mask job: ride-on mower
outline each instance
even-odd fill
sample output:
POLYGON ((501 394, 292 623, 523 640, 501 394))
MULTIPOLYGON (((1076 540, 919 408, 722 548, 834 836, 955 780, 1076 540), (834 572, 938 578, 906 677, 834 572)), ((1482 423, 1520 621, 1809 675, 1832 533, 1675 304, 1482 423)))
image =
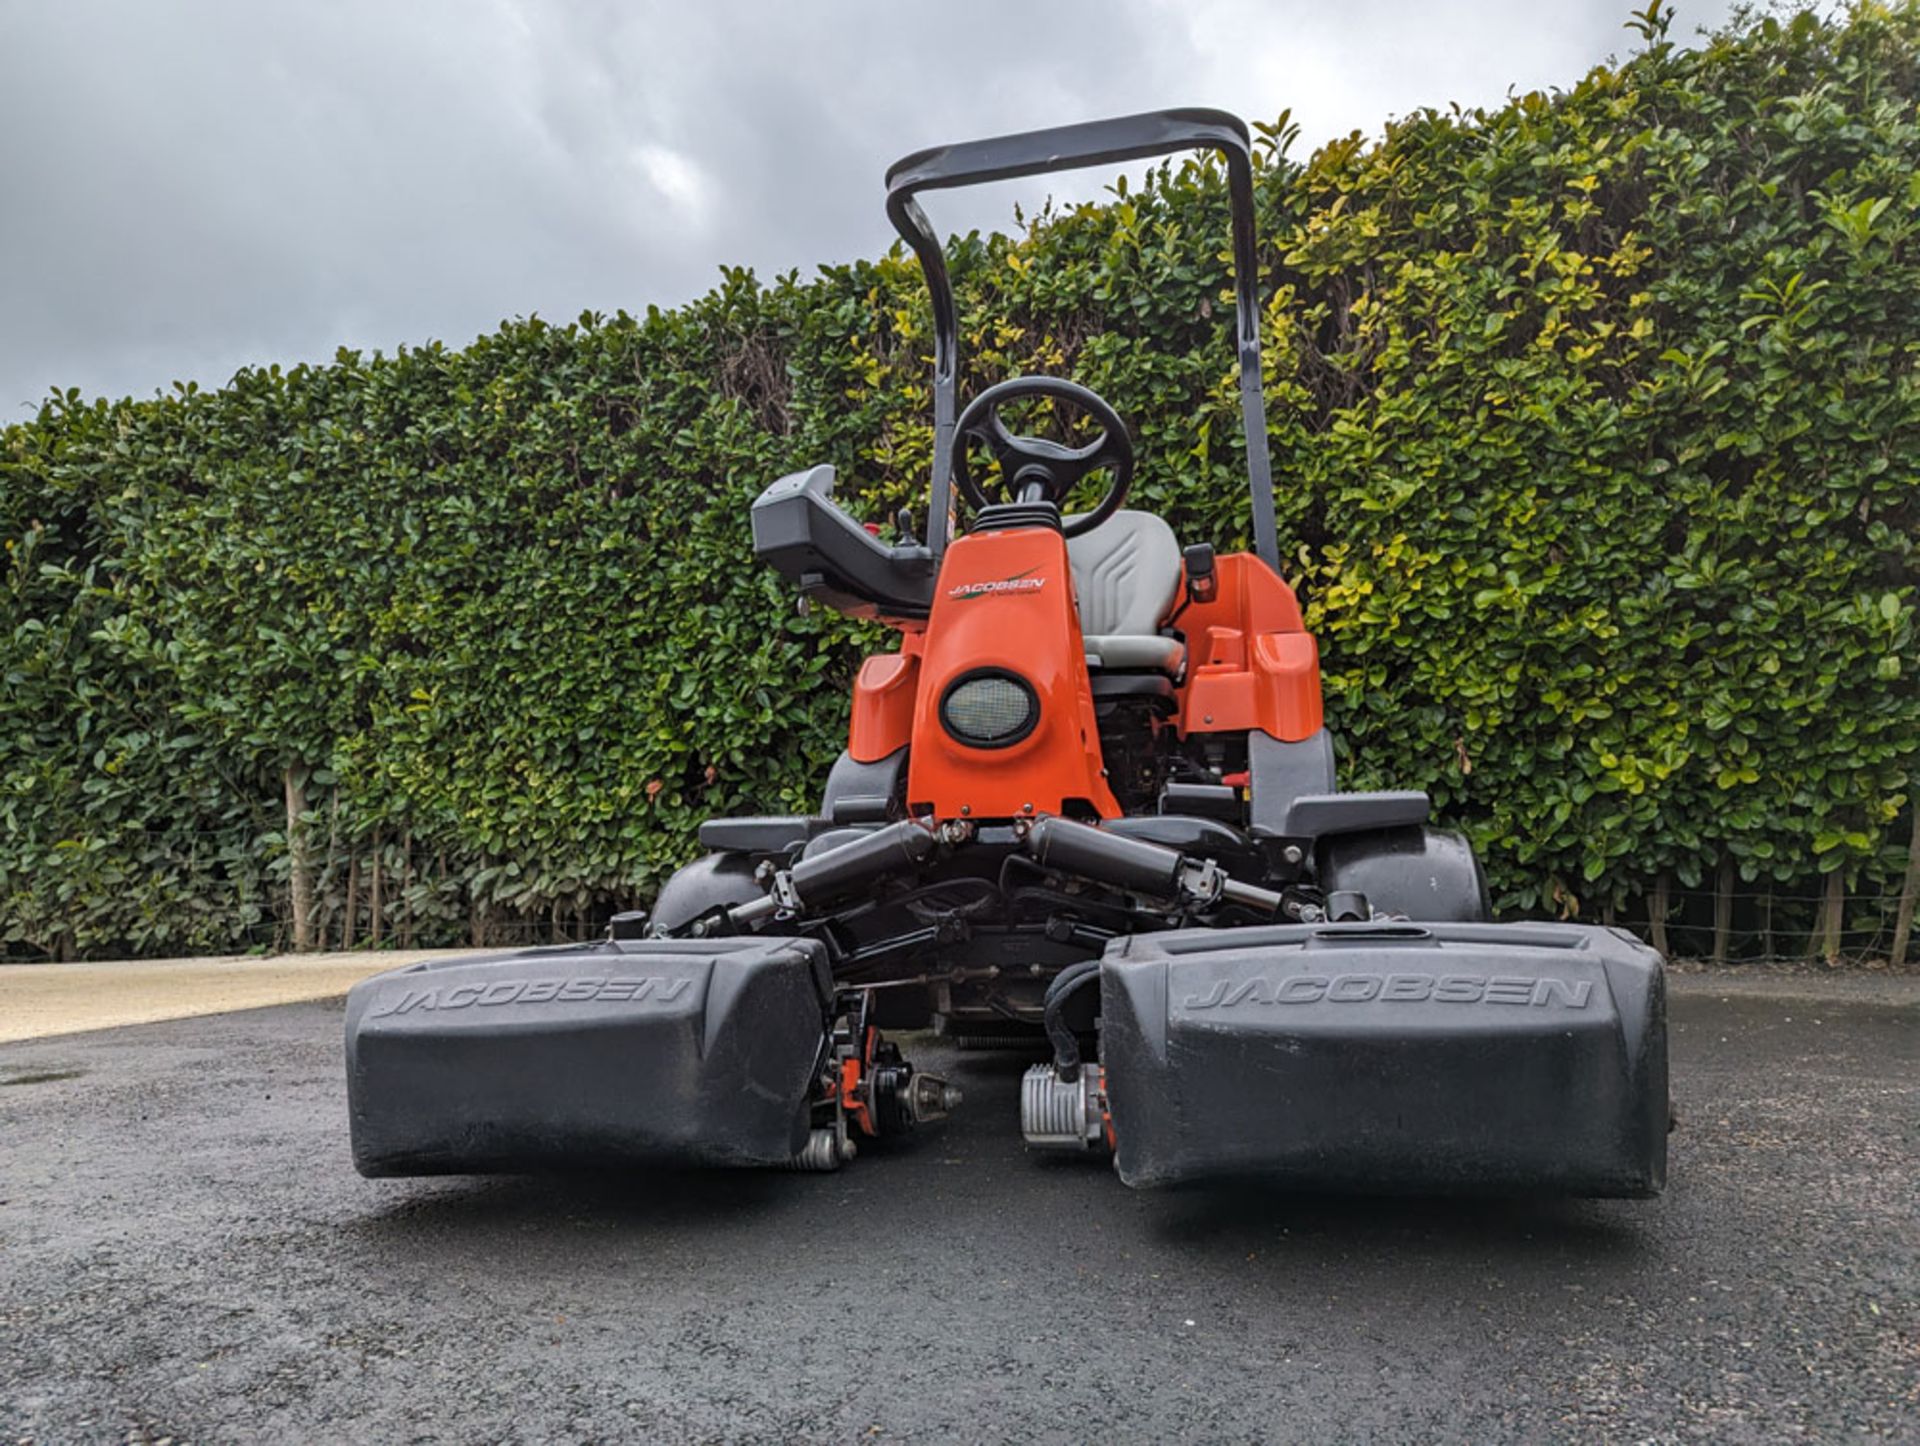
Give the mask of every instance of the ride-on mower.
POLYGON ((910 1063, 882 1030, 931 1030, 965 1044, 1046 1052, 1022 1081, 1021 1128, 1035 1147, 1109 1152, 1128 1185, 1261 1176, 1308 1188, 1648 1196, 1662 1189, 1669 1119, 1661 959, 1621 931, 1573 924, 1491 923, 1481 870, 1463 837, 1431 826, 1423 792, 1338 792, 1314 644, 1280 567, 1260 377, 1251 155, 1246 127, 1225 113, 1182 109, 918 151, 888 172, 888 214, 925 269, 934 319, 934 462, 925 537, 885 542, 838 507, 829 466, 774 481, 752 505, 754 551, 815 601, 896 627, 901 643, 859 667, 847 739, 814 816, 714 818, 699 830, 706 855, 671 877, 649 914, 617 915, 604 942, 411 965, 359 983, 347 1003, 346 1042, 354 1161, 370 1177, 639 1163, 840 1168, 863 1140, 909 1134, 957 1106, 956 1089, 910 1063), (1124 419, 1087 387, 1040 375, 999 382, 957 410, 959 329, 942 247, 916 199, 920 192, 1190 150, 1223 154, 1231 204, 1239 372, 1254 551, 1224 554, 1125 504, 1137 461, 1124 419), (1013 431, 1020 404, 1088 418, 1098 433, 1082 444, 1013 431), (1101 472, 1107 490, 1086 512, 1062 513, 1083 479, 1101 472))

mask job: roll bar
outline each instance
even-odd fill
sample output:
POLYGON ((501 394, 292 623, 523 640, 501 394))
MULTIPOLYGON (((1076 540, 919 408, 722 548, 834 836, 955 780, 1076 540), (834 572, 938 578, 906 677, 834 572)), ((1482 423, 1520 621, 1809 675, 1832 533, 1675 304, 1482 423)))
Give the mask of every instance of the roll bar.
POLYGON ((1153 112, 925 149, 899 160, 887 171, 887 214, 921 262, 932 298, 935 339, 933 484, 926 542, 936 558, 943 552, 951 529, 951 472, 956 412, 959 335, 953 293, 942 244, 915 196, 919 193, 1065 170, 1104 165, 1192 149, 1217 151, 1225 157, 1231 206, 1238 362, 1256 555, 1279 570, 1273 487, 1267 441, 1259 357, 1258 306, 1250 134, 1242 121, 1223 111, 1193 108, 1153 112))

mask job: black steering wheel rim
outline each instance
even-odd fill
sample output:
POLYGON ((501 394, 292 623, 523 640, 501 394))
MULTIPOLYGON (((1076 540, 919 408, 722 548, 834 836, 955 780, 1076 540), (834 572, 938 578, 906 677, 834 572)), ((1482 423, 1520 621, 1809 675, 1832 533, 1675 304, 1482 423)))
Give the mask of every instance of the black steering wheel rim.
POLYGON ((987 443, 1001 472, 1001 485, 1009 493, 1031 481, 1047 487, 1049 500, 1060 505, 1085 473, 1106 466, 1113 480, 1095 508, 1061 525, 1064 536, 1079 537, 1104 522, 1124 503, 1133 477, 1134 455, 1128 431, 1116 411, 1093 390, 1058 377, 1030 376, 1007 379, 976 395, 956 419, 951 460, 952 481, 976 510, 994 505, 974 477, 967 456, 968 440, 976 437, 987 443), (1076 405, 1102 428, 1100 436, 1082 448, 1070 448, 1046 439, 1011 435, 998 415, 1001 405, 1023 397, 1044 397, 1076 405))

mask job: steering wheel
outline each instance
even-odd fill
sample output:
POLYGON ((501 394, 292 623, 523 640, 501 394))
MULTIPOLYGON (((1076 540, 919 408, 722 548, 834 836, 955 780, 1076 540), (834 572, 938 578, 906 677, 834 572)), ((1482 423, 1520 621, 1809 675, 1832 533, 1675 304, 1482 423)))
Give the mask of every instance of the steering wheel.
POLYGON ((1107 520, 1124 503, 1134 472, 1134 453, 1126 427, 1112 407, 1089 388, 1062 379, 1036 376, 1008 379, 976 395, 956 421, 951 463, 953 478, 963 496, 978 510, 994 504, 972 475, 967 456, 970 437, 986 442, 999 469, 998 488, 1009 500, 1063 503, 1083 476, 1100 467, 1110 468, 1112 479, 1107 492, 1090 512, 1063 523, 1062 532, 1067 537, 1079 537, 1107 520), (1012 435, 999 417, 999 408, 1011 400, 1039 396, 1073 404, 1101 426, 1101 434, 1084 447, 1071 448, 1044 438, 1012 435))

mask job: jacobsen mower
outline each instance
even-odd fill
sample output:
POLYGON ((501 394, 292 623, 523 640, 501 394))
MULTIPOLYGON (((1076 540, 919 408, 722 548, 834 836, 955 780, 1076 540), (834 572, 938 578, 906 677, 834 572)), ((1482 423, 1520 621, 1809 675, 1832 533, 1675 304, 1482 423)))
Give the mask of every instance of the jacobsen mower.
POLYGON ((888 172, 888 214, 924 267, 934 314, 934 462, 926 538, 884 542, 836 505, 829 466, 777 480, 752 505, 754 551, 816 601, 894 626, 901 642, 858 669, 848 737, 814 816, 715 818, 699 830, 706 854, 668 881, 649 916, 619 916, 605 942, 412 965, 360 983, 346 1007, 346 1051, 355 1164, 370 1177, 637 1163, 840 1168, 865 1140, 906 1134, 948 1114, 959 1092, 906 1060, 882 1030, 932 1030, 968 1044, 1051 1052, 1024 1077, 1020 1126, 1035 1147, 1108 1152, 1128 1185, 1261 1176, 1313 1188, 1647 1196, 1663 1187, 1669 1115, 1661 959, 1617 930, 1566 924, 1490 923, 1482 873, 1466 840, 1430 825, 1426 794, 1337 791, 1314 640, 1281 576, 1261 389, 1250 144, 1245 126, 1222 112, 1178 110, 924 150, 888 172), (1221 152, 1230 189, 1238 358, 1255 550, 1224 554, 1125 504, 1137 462, 1125 420, 1087 387, 1041 375, 999 382, 957 409, 958 326, 943 250, 916 198, 920 192, 1189 150, 1221 152), (1080 413, 1099 432, 1083 445, 1015 432, 1007 422, 1037 410, 1080 413), (1097 472, 1107 490, 1087 512, 1062 515, 1068 496, 1097 472))

